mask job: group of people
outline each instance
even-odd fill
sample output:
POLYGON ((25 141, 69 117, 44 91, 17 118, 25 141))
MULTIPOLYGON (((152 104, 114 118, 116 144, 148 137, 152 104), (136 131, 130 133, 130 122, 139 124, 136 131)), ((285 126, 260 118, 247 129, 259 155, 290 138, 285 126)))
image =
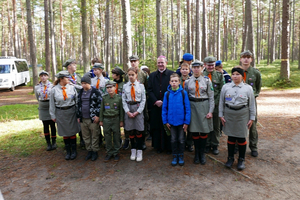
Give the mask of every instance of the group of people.
POLYGON ((250 66, 252 59, 252 52, 246 51, 241 54, 241 66, 232 67, 232 77, 223 69, 222 62, 211 56, 205 58, 202 62, 195 60, 192 54, 185 53, 176 73, 167 68, 167 59, 163 56, 157 57, 157 70, 151 73, 147 67, 139 67, 139 57, 134 55, 129 58, 131 66, 125 73, 120 67, 115 67, 112 71, 112 80, 105 79, 102 74, 104 67, 97 58, 92 60, 92 70, 81 77, 76 73, 76 65, 75 60, 70 59, 62 65, 68 70, 59 72, 56 76, 57 80, 52 85, 48 80, 49 73, 43 71, 39 74, 40 82, 35 88, 36 96, 39 102, 39 117, 43 124, 45 137, 48 151, 57 148, 55 123, 57 123, 58 135, 63 137, 66 153, 65 160, 75 159, 77 155, 76 144, 76 134, 79 133, 81 140, 88 152, 85 160, 97 160, 99 148, 103 139, 101 128, 103 128, 106 151, 104 163, 113 158, 115 162, 120 160, 119 151, 122 147, 122 143, 120 128, 124 127, 125 138, 122 148, 127 149, 130 142, 131 150, 130 160, 143 161, 143 151, 146 147, 145 139, 149 130, 152 141, 152 146, 160 153, 164 151, 172 156, 171 165, 184 165, 184 150, 195 151, 194 164, 206 164, 205 153, 212 151, 213 154, 218 155, 219 138, 222 131, 228 136, 228 159, 226 163, 226 167, 232 167, 238 146, 239 155, 237 167, 240 171, 245 168, 245 157, 248 132, 251 152, 254 157, 258 156, 257 146, 258 138, 256 128, 257 117, 256 106, 256 100, 261 88, 261 76, 258 70, 250 66), (49 125, 51 128, 51 144, 49 125))

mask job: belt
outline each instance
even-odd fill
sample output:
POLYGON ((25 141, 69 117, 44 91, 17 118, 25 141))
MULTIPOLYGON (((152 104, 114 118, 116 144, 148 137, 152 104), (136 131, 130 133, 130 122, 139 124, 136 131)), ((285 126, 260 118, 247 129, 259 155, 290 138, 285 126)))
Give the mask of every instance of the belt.
POLYGON ((226 104, 226 108, 227 107, 232 110, 241 110, 241 109, 246 107, 246 105, 240 106, 242 107, 236 108, 232 107, 226 104))
POLYGON ((63 110, 67 110, 75 106, 76 105, 71 105, 73 106, 60 107, 55 107, 58 109, 63 110))
POLYGON ((41 102, 49 102, 49 100, 38 100, 41 102))
POLYGON ((208 100, 208 98, 196 98, 190 97, 189 100, 192 101, 196 102, 200 102, 208 100))
POLYGON ((104 116, 104 118, 114 118, 119 116, 120 115, 117 115, 113 116, 104 116))
POLYGON ((134 105, 139 103, 141 102, 133 101, 128 101, 127 104, 132 105, 134 105))

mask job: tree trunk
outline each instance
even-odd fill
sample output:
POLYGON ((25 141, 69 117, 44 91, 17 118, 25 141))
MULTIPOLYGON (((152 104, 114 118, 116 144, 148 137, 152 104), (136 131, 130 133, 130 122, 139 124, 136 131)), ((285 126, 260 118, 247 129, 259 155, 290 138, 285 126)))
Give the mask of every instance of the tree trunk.
POLYGON ((161 5, 161 0, 156 0, 156 20, 157 36, 157 56, 158 58, 161 54, 162 56, 162 22, 161 5))
POLYGON ((31 18, 31 4, 30 0, 26 0, 27 15, 28 33, 28 37, 30 45, 30 63, 32 67, 33 79, 33 91, 35 87, 35 86, 38 82, 38 74, 37 70, 36 55, 36 47, 34 42, 33 33, 33 26, 31 18))
POLYGON ((127 71, 130 66, 129 57, 131 56, 132 52, 131 33, 131 26, 130 7, 130 0, 121 0, 122 2, 122 9, 123 27, 123 70, 127 71))
POLYGON ((17 28, 18 30, 17 23, 16 4, 16 0, 12 0, 13 10, 13 39, 14 49, 14 53, 15 57, 19 57, 18 58, 20 57, 18 53, 18 37, 17 28))
MULTIPOLYGON (((112 23, 111 28, 111 39, 112 37, 111 42, 111 62, 113 68, 115 65, 115 52, 114 37, 114 14, 113 16, 114 12, 114 1, 112 1, 111 4, 111 25, 112 23)), ((107 71, 108 74, 111 71, 107 71)))
POLYGON ((260 4, 259 0, 257 0, 257 62, 259 65, 260 59, 259 61, 260 57, 259 55, 260 53, 260 35, 259 31, 260 29, 259 25, 260 25, 259 21, 260 13, 260 4))
POLYGON ((299 19, 299 23, 298 27, 299 31, 299 36, 298 39, 299 37, 298 46, 299 44, 298 49, 298 69, 300 69, 300 16, 299 19))
POLYGON ((109 70, 110 68, 110 57, 109 38, 110 22, 110 5, 109 7, 110 1, 108 0, 106 0, 106 4, 105 19, 105 70, 107 71, 111 71, 109 70))
POLYGON ((89 45, 88 38, 89 34, 88 33, 87 16, 87 11, 86 0, 81 0, 81 14, 82 32, 82 55, 83 63, 84 73, 88 72, 90 68, 89 63, 89 48, 88 50, 89 45))
POLYGON ((202 19, 202 49, 201 53, 202 51, 201 60, 203 60, 207 55, 207 33, 206 16, 206 2, 207 1, 203 0, 203 5, 202 3, 203 8, 202 19))
POLYGON ((283 0, 282 7, 282 33, 281 44, 282 48, 281 55, 281 65, 280 78, 289 80, 290 76, 289 55, 289 0, 283 0))
POLYGON ((270 25, 271 21, 270 16, 271 18, 271 0, 269 0, 269 10, 268 23, 269 27, 268 25, 268 39, 267 43, 268 47, 267 52, 267 65, 271 64, 270 63, 270 47, 271 49, 270 42, 270 27, 271 27, 270 25))
POLYGON ((190 13, 190 0, 187 0, 187 27, 186 31, 187 35, 186 33, 187 37, 187 52, 192 53, 191 50, 191 33, 190 18, 191 18, 190 15, 191 11, 190 13))
POLYGON ((177 34, 176 51, 176 59, 178 62, 181 58, 181 1, 179 0, 177 0, 177 34))
POLYGON ((46 64, 45 69, 49 74, 51 74, 50 59, 50 53, 49 36, 49 6, 48 1, 50 0, 44 0, 44 5, 45 25, 45 66, 46 64))
POLYGON ((1 56, 7 56, 6 47, 6 29, 4 23, 4 6, 5 2, 3 0, 2 9, 2 13, 1 17, 2 31, 1 46, 1 56))
POLYGON ((276 19, 276 6, 277 0, 275 0, 273 7, 273 21, 272 34, 271 38, 270 57, 270 63, 272 63, 275 59, 275 29, 276 23, 275 25, 276 19))
MULTIPOLYGON (((294 53, 295 47, 294 49, 295 37, 295 30, 294 32, 295 28, 295 0, 293 0, 293 26, 291 26, 292 30, 292 48, 291 46, 292 53, 292 57, 291 55, 292 59, 292 62, 294 62, 294 53)), ((300 43, 300 39, 299 37, 299 41, 300 43)))
POLYGON ((174 16, 173 11, 174 13, 174 7, 173 0, 171 0, 171 22, 172 38, 172 46, 171 44, 172 52, 171 54, 172 58, 172 69, 174 69, 174 45, 175 47, 174 42, 174 16))
POLYGON ((221 0, 218 0, 218 17, 217 32, 217 59, 220 59, 220 44, 221 46, 220 40, 221 42, 220 37, 220 24, 221 18, 220 20, 221 16, 221 6, 222 8, 221 4, 221 0))
POLYGON ((248 27, 247 28, 247 36, 246 49, 251 51, 253 55, 253 60, 251 64, 251 66, 255 67, 255 52, 254 41, 253 26, 252 13, 252 9, 251 0, 246 0, 246 4, 245 8, 246 12, 246 22, 248 19, 248 22, 246 23, 248 27))
POLYGON ((64 45, 63 30, 63 13, 62 4, 62 0, 60 0, 60 59, 62 63, 64 60, 64 45))
POLYGON ((50 19, 50 23, 51 45, 52 64, 52 81, 56 80, 55 79, 56 69, 56 56, 55 43, 54 26, 54 18, 53 13, 52 0, 49 0, 49 7, 50 19))
POLYGON ((8 56, 13 56, 14 54, 14 50, 13 39, 11 29, 12 29, 11 26, 10 10, 9 5, 9 1, 7 1, 7 8, 8 24, 8 56))
POLYGON ((195 22, 196 24, 196 28, 195 35, 196 33, 195 46, 196 46, 195 49, 195 59, 201 60, 200 49, 200 43, 201 45, 200 38, 200 0, 197 0, 196 3, 196 18, 195 22))

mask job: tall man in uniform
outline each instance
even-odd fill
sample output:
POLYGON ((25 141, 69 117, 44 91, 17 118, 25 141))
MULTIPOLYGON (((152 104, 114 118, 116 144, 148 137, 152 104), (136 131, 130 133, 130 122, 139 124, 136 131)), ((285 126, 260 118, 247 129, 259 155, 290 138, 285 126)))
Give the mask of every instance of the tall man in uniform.
POLYGON ((253 61, 252 54, 249 50, 246 51, 241 53, 240 61, 243 68, 245 72, 244 73, 244 82, 250 85, 253 89, 254 94, 255 98, 256 114, 255 120, 252 125, 249 132, 249 147, 251 150, 251 154, 254 158, 258 156, 257 146, 258 140, 258 135, 256 127, 257 121, 257 105, 256 98, 258 97, 261 90, 262 83, 261 80, 261 75, 258 69, 254 68, 250 66, 252 61, 253 61))
POLYGON ((169 86, 170 76, 173 72, 173 71, 167 69, 167 59, 163 56, 159 56, 157 60, 157 71, 151 73, 149 77, 148 84, 148 92, 150 104, 152 105, 151 109, 150 126, 150 131, 152 134, 152 146, 156 149, 159 154, 164 150, 171 153, 171 149, 170 136, 167 135, 164 128, 162 120, 162 106, 163 102, 164 94, 167 90, 168 84, 169 86))
MULTIPOLYGON (((66 68, 69 73, 69 78, 70 82, 69 84, 74 86, 76 89, 78 94, 81 89, 82 89, 81 82, 81 78, 80 74, 77 74, 76 71, 77 68, 76 61, 75 59, 69 59, 61 66, 65 68, 66 68)), ((82 132, 80 130, 79 134, 80 138, 80 144, 81 148, 85 148, 85 144, 82 136, 82 132)), ((79 126, 80 128, 80 125, 79 126)))
POLYGON ((218 155, 219 153, 218 147, 219 143, 220 135, 220 118, 218 117, 219 109, 218 111, 219 106, 219 102, 221 90, 224 84, 224 78, 222 73, 218 71, 215 70, 215 62, 218 60, 214 57, 210 56, 204 59, 204 62, 205 70, 202 75, 209 77, 212 83, 213 88, 214 92, 214 98, 215 106, 213 114, 213 124, 214 130, 209 134, 208 135, 205 152, 208 153, 212 148, 212 152, 214 155, 218 155))
MULTIPOLYGON (((137 55, 133 55, 129 57, 130 62, 132 67, 136 68, 138 72, 137 81, 145 85, 144 86, 146 89, 148 85, 148 83, 147 74, 142 70, 139 67, 140 61, 139 63, 139 58, 137 55)), ((148 117, 147 106, 146 108, 147 102, 145 105, 144 113, 145 125, 145 129, 142 137, 143 141, 143 144, 142 149, 144 150, 146 149, 145 140, 145 136, 147 124, 146 122, 148 121, 148 117)), ((125 141, 123 147, 123 149, 128 149, 129 145, 129 132, 127 131, 125 131, 125 141)), ((125 83, 129 81, 128 76, 126 73, 125 79, 125 83)))

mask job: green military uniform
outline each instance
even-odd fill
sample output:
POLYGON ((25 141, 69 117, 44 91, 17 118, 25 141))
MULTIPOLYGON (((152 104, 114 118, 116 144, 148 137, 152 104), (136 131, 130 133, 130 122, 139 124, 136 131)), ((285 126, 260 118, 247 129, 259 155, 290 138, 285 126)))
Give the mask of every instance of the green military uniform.
MULTIPOLYGON (((224 79, 223 74, 215 70, 211 73, 211 80, 214 92, 214 99, 215 105, 213 113, 213 123, 214 131, 209 134, 208 135, 206 146, 213 146, 211 147, 217 146, 219 145, 220 133, 220 120, 218 116, 219 110, 219 102, 221 90, 225 82, 224 83, 224 79)), ((210 77, 206 69, 203 73, 204 76, 206 76, 210 77)))
POLYGON ((120 67, 116 66, 112 71, 112 73, 119 75, 120 75, 120 80, 114 80, 116 83, 116 94, 120 95, 121 96, 122 96, 122 92, 124 84, 125 84, 122 79, 124 78, 122 77, 125 73, 120 67))
MULTIPOLYGON (((121 135, 120 130, 120 122, 123 122, 124 117, 124 113, 122 103, 122 98, 120 95, 114 94, 112 98, 109 94, 105 94, 103 97, 101 104, 100 117, 100 122, 103 122, 103 128, 106 145, 107 155, 111 156, 115 156, 118 154, 120 147, 120 139, 121 135)), ((117 84, 113 81, 107 81, 106 86, 113 84, 113 85, 117 84)))
MULTIPOLYGON (((70 84, 74 86, 76 89, 78 93, 80 93, 78 92, 82 89, 81 82, 81 78, 80 74, 75 73, 75 71, 72 75, 69 71, 69 75, 68 77, 70 81, 70 84)), ((67 69, 70 64, 74 64, 76 62, 75 59, 69 59, 61 66, 67 69)))
POLYGON ((257 122, 257 106, 256 97, 258 97, 261 90, 262 83, 261 80, 261 75, 258 69, 254 68, 250 66, 245 73, 246 77, 246 81, 245 82, 250 85, 253 89, 254 94, 255 98, 256 114, 255 120, 252 125, 249 132, 249 147, 251 150, 252 151, 257 151, 258 135, 256 126, 257 122))

